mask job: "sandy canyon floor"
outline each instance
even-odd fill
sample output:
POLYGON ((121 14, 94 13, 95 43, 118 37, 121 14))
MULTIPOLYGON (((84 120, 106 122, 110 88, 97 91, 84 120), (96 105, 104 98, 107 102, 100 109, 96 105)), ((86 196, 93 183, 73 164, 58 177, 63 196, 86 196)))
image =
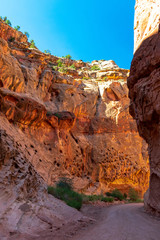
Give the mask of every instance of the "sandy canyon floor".
MULTIPOLYGON (((94 220, 89 223, 82 223, 80 227, 78 225, 76 230, 75 226, 67 226, 67 229, 62 229, 53 233, 48 231, 42 233, 41 238, 35 238, 33 239, 46 240, 70 240, 68 239, 77 240, 160 240, 160 219, 147 214, 144 210, 143 204, 139 203, 133 204, 115 205, 109 206, 101 205, 92 205, 88 204, 83 206, 81 212, 85 215, 94 220)), ((25 239, 30 240, 32 239, 25 238, 25 239)))
POLYGON ((83 210, 85 213, 86 209, 91 215, 92 212, 94 218, 97 220, 92 226, 87 227, 79 232, 71 240, 160 240, 160 220, 145 213, 143 208, 143 204, 128 204, 126 205, 120 205, 108 207, 85 206, 83 210))

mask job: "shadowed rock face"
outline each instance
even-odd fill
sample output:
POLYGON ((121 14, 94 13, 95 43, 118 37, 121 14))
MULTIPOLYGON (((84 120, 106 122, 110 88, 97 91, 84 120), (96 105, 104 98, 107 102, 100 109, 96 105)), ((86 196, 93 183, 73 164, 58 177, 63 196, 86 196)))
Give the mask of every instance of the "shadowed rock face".
MULTIPOLYGON (((141 136, 145 139, 148 144, 148 148, 150 164, 150 184, 149 189, 145 195, 145 205, 146 209, 155 213, 160 214, 160 153, 159 155, 160 135, 159 131, 160 123, 160 80, 160 33, 153 34, 143 41, 142 43, 135 53, 131 66, 130 77, 128 78, 129 96, 131 100, 130 108, 130 112, 132 116, 136 119, 139 132, 141 136)), ((158 4, 159 6, 159 1, 152 1, 150 8, 152 5, 154 10, 158 4)), ((154 23, 154 19, 145 18, 146 24, 151 24, 152 19, 153 20, 154 23)), ((149 1, 140 1, 137 3, 144 2, 151 2, 149 1)), ((155 32, 158 27, 156 24, 155 32)), ((148 31, 147 33, 149 36, 150 34, 148 31)), ((150 13, 152 16, 152 11, 150 13)))
MULTIPOLYGON (((1 86, 0 93, 0 110, 3 117, 5 116, 7 123, 15 128, 26 137, 28 143, 26 149, 27 157, 35 169, 47 184, 54 184, 57 179, 65 176, 72 179, 75 189, 88 193, 99 193, 111 190, 117 187, 124 192, 133 187, 137 189, 141 195, 147 189, 149 173, 148 168, 148 157, 146 153, 147 146, 144 140, 139 137, 135 122, 129 114, 129 105, 128 92, 126 81, 129 71, 124 69, 120 69, 113 61, 94 61, 90 64, 79 61, 75 61, 67 59, 61 59, 66 69, 62 72, 57 71, 57 61, 59 58, 43 53, 36 49, 32 49, 28 48, 29 43, 19 41, 19 37, 12 42, 7 42, 8 36, 4 35, 0 33, 0 82, 1 86), (98 71, 90 69, 95 65, 99 67, 98 71), (74 64, 74 68, 69 67, 74 64)), ((18 34, 11 27, 10 29, 14 34, 18 34)))

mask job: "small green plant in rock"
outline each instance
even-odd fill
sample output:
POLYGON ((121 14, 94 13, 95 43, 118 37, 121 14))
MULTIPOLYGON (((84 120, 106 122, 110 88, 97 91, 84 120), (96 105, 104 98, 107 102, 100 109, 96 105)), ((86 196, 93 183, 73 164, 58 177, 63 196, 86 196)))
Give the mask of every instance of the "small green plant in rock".
POLYGON ((83 77, 83 80, 88 80, 90 78, 88 77, 83 77))
POLYGON ((114 189, 111 193, 107 192, 106 195, 109 196, 113 197, 121 201, 125 198, 124 197, 123 195, 118 189, 114 189))
POLYGON ((70 68, 75 69, 76 69, 75 65, 73 63, 70 67, 70 68))
POLYGON ((7 25, 12 26, 11 21, 7 19, 5 22, 7 25))
POLYGON ((28 39, 29 37, 29 33, 28 32, 24 32, 24 33, 27 37, 28 39))
POLYGON ((49 50, 44 50, 44 53, 47 54, 51 55, 51 51, 49 50))
POLYGON ((6 15, 3 19, 5 22, 7 19, 6 15))
POLYGON ((103 196, 101 195, 89 195, 87 196, 89 201, 96 201, 101 200, 103 196))
POLYGON ((127 194, 125 193, 124 192, 123 196, 126 201, 127 198, 127 194))
POLYGON ((63 63, 62 63, 61 59, 59 59, 57 60, 58 66, 58 67, 62 67, 63 63))
POLYGON ((78 193, 74 191, 73 191, 71 183, 69 181, 65 179, 61 179, 56 185, 56 187, 49 186, 48 189, 48 193, 59 199, 63 200, 67 205, 77 209, 77 210, 81 210, 80 209, 82 205, 82 196, 78 193))
POLYGON ((69 54, 64 57, 67 59, 71 59, 72 58, 71 55, 69 55, 69 54))
POLYGON ((20 29, 20 26, 18 25, 13 28, 17 31, 21 30, 20 29))
POLYGON ((30 43, 31 43, 30 48, 36 48, 35 45, 35 44, 34 40, 31 40, 30 43))
POLYGON ((102 196, 101 201, 106 202, 110 202, 111 204, 114 200, 113 197, 103 197, 102 196))
POLYGON ((52 66, 52 68, 55 72, 56 71, 58 70, 57 67, 57 66, 52 66))
POLYGON ((129 199, 132 201, 137 201, 139 198, 137 190, 136 192, 135 189, 131 188, 130 188, 129 193, 129 199))
POLYGON ((14 42, 15 41, 15 37, 12 37, 12 36, 7 40, 10 42, 14 42))
POLYGON ((66 73, 68 71, 66 70, 68 69, 64 68, 63 64, 62 67, 57 70, 62 73, 66 73))
POLYGON ((59 178, 61 179, 56 183, 56 187, 59 187, 64 188, 70 190, 72 190, 72 183, 71 179, 64 177, 63 178, 59 178))
POLYGON ((93 71, 97 71, 100 70, 100 67, 97 65, 95 65, 91 67, 92 72, 93 71))

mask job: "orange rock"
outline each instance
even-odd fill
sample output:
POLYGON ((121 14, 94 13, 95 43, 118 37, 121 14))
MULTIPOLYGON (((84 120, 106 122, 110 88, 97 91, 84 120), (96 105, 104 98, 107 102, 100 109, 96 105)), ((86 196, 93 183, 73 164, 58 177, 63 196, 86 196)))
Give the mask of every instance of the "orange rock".
POLYGON ((139 28, 140 28, 143 22, 146 22, 143 31, 142 30, 143 35, 138 39, 136 30, 135 34, 136 40, 135 45, 137 49, 137 44, 141 44, 135 53, 132 63, 131 67, 130 76, 128 79, 129 94, 131 101, 130 108, 130 112, 132 116, 136 119, 137 124, 140 135, 145 139, 148 144, 148 148, 150 165, 150 185, 148 190, 145 196, 145 206, 147 210, 156 214, 160 215, 160 194, 159 189, 160 185, 159 152, 159 145, 160 141, 159 132, 160 100, 159 90, 160 68, 160 33, 156 33, 159 25, 159 22, 157 20, 160 16, 159 10, 160 6, 159 1, 153 1, 141 0, 137 1, 136 16, 140 13, 139 18, 140 23, 139 28), (142 13, 141 9, 146 2, 147 7, 142 13))
MULTIPOLYGON (((36 152, 28 156, 34 168, 41 176, 47 184, 54 184, 59 177, 66 176, 73 180, 75 188, 79 191, 89 193, 104 193, 119 186, 120 190, 127 191, 131 187, 136 188, 141 195, 148 187, 149 168, 148 170, 148 157, 146 153, 147 144, 139 137, 136 126, 135 121, 130 117, 128 109, 129 105, 128 92, 126 81, 129 71, 124 69, 120 69, 113 61, 96 61, 95 65, 99 64, 101 70, 95 71, 91 70, 91 64, 67 59, 61 59, 67 70, 63 73, 58 72, 57 62, 58 58, 41 52, 37 49, 31 49, 17 39, 15 42, 7 43, 7 30, 4 35, 1 35, 0 42, 0 81, 1 87, 0 92, 1 114, 5 116, 12 128, 19 129, 19 135, 24 135, 27 139, 32 140, 36 152), (101 80, 101 73, 106 74, 109 79, 101 80), (76 70, 71 70, 68 66, 75 64, 76 70), (89 79, 80 79, 84 76, 88 76, 89 79), (80 69, 82 73, 79 75, 80 69)), ((2 28, 6 29, 6 24, 1 22, 2 28)), ((32 148, 29 144, 28 149, 32 148)))

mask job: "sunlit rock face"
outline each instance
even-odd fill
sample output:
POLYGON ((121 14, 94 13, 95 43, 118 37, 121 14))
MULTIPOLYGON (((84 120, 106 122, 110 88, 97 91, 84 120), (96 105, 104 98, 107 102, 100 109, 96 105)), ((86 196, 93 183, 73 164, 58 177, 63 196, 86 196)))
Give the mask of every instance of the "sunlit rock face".
MULTIPOLYGON (((160 215, 160 159, 159 155, 160 137, 159 131, 160 125, 160 93, 159 95, 160 83, 160 34, 157 30, 159 24, 154 20, 160 17, 159 5, 159 1, 138 1, 136 11, 136 18, 141 9, 141 2, 142 4, 146 3, 146 7, 144 11, 146 15, 139 15, 140 22, 145 20, 146 26, 152 26, 153 33, 155 29, 155 34, 151 34, 150 28, 146 28, 146 36, 150 36, 145 39, 141 38, 141 44, 135 53, 132 63, 131 67, 130 76, 128 80, 129 94, 131 100, 130 111, 131 115, 136 119, 138 128, 140 134, 147 142, 149 147, 148 147, 150 163, 150 184, 149 189, 145 195, 145 205, 146 209, 160 215), (156 16, 155 11, 158 11, 156 16)), ((137 35, 137 29, 136 32, 137 35)))
MULTIPOLYGON (((7 125, 19 132, 19 144, 26 139, 23 151, 37 173, 42 177, 46 184, 52 185, 61 177, 67 177, 71 178, 75 189, 81 192, 93 194, 94 193, 104 193, 118 187, 122 192, 127 192, 130 187, 137 189, 141 195, 148 187, 149 170, 148 166, 147 145, 143 139, 138 134, 135 122, 129 114, 129 104, 128 91, 126 83, 129 71, 118 67, 113 61, 95 61, 88 63, 61 58, 61 60, 65 66, 65 69, 58 69, 57 62, 59 58, 43 53, 36 49, 31 49, 28 47, 29 43, 22 42, 17 39, 11 42, 7 41, 8 37, 0 33, 0 103, 0 108, 1 116, 6 119, 7 125), (96 64, 97 70, 93 68, 96 64)), ((17 34, 11 27, 12 34, 17 34)), ((10 132, 13 139, 15 132, 10 132)), ((5 23, 1 22, 1 26, 5 23)))
POLYGON ((136 51, 140 46, 144 39, 145 39, 154 34, 158 32, 158 24, 160 21, 160 4, 159 0, 136 0, 135 13, 134 32, 134 51, 136 51))

